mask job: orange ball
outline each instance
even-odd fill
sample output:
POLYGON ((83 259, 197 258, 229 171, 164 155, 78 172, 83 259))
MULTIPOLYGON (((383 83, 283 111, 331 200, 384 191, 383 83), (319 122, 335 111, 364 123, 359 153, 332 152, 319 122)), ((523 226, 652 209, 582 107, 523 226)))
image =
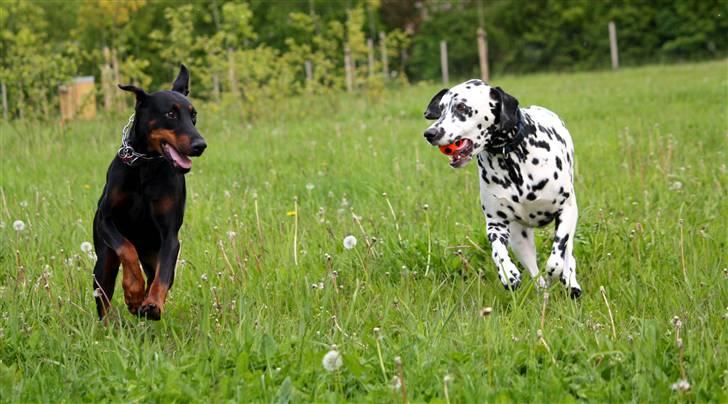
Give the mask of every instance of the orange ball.
POLYGON ((454 143, 448 145, 440 146, 439 148, 442 153, 446 155, 451 156, 455 154, 465 146, 465 142, 462 141, 464 140, 459 140, 454 143))

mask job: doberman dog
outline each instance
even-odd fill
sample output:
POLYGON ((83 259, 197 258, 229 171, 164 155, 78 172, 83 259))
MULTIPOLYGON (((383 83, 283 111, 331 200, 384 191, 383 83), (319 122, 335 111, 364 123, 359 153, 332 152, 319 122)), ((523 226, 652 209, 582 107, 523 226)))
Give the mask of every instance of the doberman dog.
POLYGON ((131 314, 157 320, 161 318, 167 294, 173 283, 176 263, 180 247, 178 233, 183 221, 186 196, 185 175, 191 168, 190 156, 200 156, 208 145, 196 128, 196 110, 186 96, 189 92, 189 71, 183 64, 170 91, 160 91, 149 94, 142 89, 132 85, 118 85, 123 90, 133 92, 137 98, 131 126, 127 125, 122 135, 122 145, 107 171, 106 183, 94 218, 93 231, 95 250, 98 258, 94 271, 94 293, 99 318, 103 319, 109 311, 120 263, 123 269, 123 285, 125 302, 131 314), (147 279, 145 288, 142 267, 147 279))

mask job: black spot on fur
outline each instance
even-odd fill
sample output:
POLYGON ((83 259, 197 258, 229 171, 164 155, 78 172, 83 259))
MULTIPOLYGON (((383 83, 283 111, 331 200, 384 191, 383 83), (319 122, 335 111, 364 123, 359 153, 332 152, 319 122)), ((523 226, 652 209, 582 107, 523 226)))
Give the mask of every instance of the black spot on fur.
POLYGON ((556 160, 556 165, 559 170, 562 170, 562 164, 561 160, 557 155, 555 162, 556 160))
POLYGON ((503 219, 506 219, 507 217, 507 215, 503 212, 499 210, 499 211, 496 212, 497 215, 503 219))
POLYGON ((564 237, 559 240, 559 244, 558 247, 561 253, 562 258, 565 257, 565 252, 566 244, 569 239, 570 234, 569 236, 568 232, 564 237))
POLYGON ((544 188, 546 184, 547 184, 549 180, 547 179, 543 179, 538 183, 534 185, 533 184, 532 190, 534 191, 538 191, 544 188))
POLYGON ((526 198, 530 201, 532 201, 536 199, 536 195, 532 192, 531 192, 527 194, 526 198))

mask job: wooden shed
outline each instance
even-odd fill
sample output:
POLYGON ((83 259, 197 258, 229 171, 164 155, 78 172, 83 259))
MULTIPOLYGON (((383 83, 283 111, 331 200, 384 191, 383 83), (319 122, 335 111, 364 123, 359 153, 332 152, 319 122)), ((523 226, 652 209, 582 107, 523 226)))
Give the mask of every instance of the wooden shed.
POLYGON ((93 119, 96 115, 95 84, 93 76, 75 77, 70 83, 59 86, 61 116, 63 121, 68 121, 74 119, 93 119))

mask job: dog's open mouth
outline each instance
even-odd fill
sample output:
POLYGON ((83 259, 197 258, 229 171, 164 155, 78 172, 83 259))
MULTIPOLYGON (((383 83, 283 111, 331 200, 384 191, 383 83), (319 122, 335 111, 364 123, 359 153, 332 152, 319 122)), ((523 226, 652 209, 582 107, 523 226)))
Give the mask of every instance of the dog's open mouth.
POLYGON ((453 168, 457 168, 461 167, 470 161, 473 148, 473 143, 468 139, 462 139, 453 144, 440 147, 441 152, 449 156, 450 158, 450 164, 453 168))
POLYGON ((173 163, 173 165, 182 171, 186 172, 190 170, 192 163, 191 159, 187 156, 181 153, 174 147, 166 143, 163 143, 162 147, 165 157, 173 163))

